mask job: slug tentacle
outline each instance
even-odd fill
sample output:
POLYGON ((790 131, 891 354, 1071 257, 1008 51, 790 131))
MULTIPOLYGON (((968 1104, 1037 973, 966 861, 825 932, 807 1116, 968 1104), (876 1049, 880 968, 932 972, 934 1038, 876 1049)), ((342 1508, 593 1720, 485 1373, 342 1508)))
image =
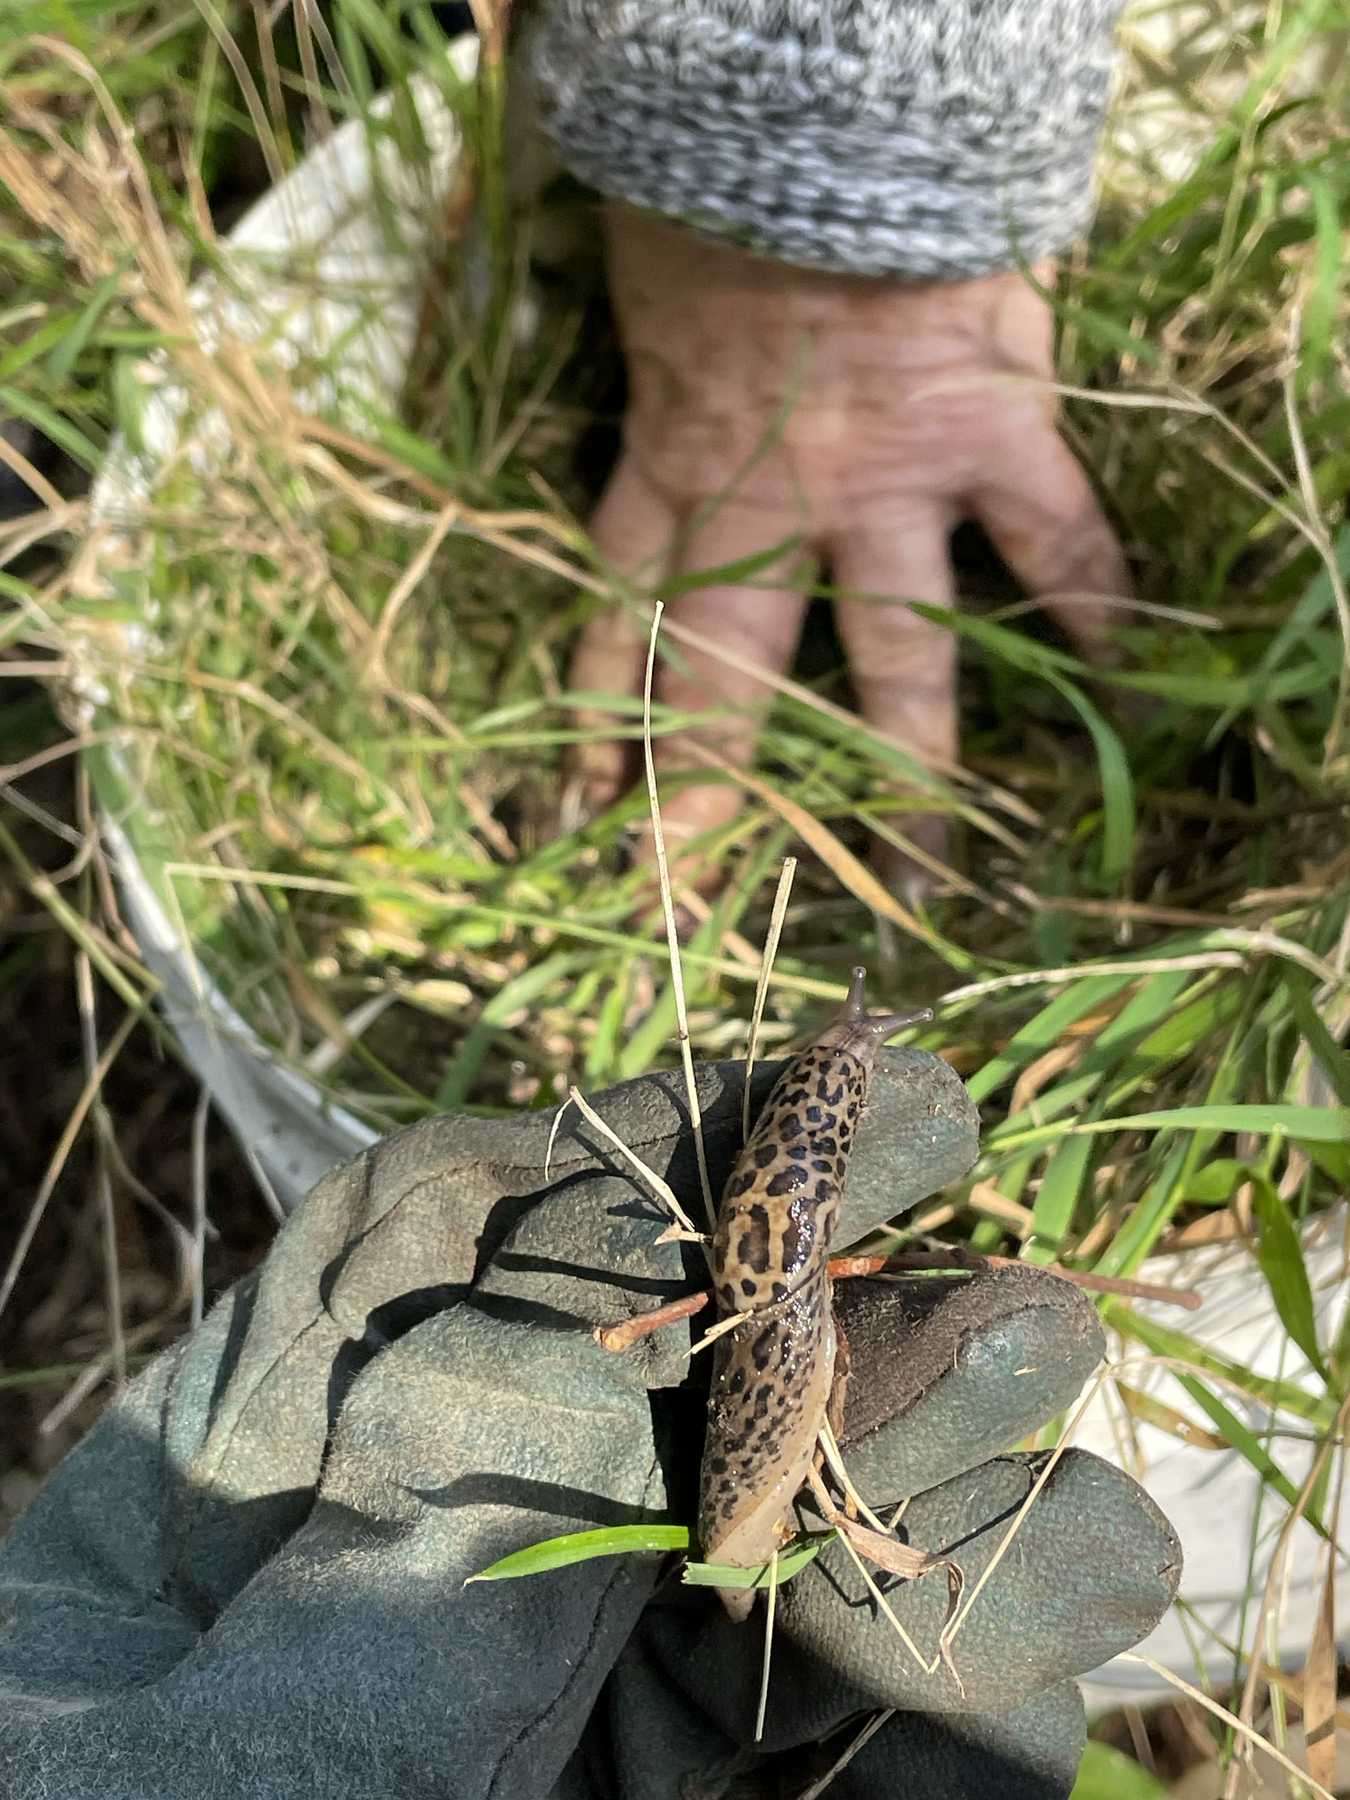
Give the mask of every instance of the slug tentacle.
POLYGON ((865 969, 860 965, 853 968, 848 996, 843 1010, 821 1036, 818 1047, 832 1046, 846 1051, 859 1059, 869 1070, 877 1051, 889 1036, 902 1029, 931 1020, 931 1008, 904 1013, 887 1013, 870 1015, 866 1012, 864 998, 865 969))
MULTIPOLYGON (((860 1118, 876 1052, 888 1036, 932 1013, 867 1015, 863 998, 864 969, 855 967, 845 1008, 816 1044, 794 1057, 777 1081, 731 1172, 721 1201, 712 1249, 714 1290, 720 1316, 746 1315, 745 1323, 716 1343, 701 1483, 699 1533, 705 1561, 753 1568, 767 1562, 783 1536, 783 1523, 807 1474, 831 1394, 836 1346, 828 1262, 853 1137, 860 1118)), ((718 1590, 732 1618, 744 1619, 753 1606, 753 1590, 718 1590)))

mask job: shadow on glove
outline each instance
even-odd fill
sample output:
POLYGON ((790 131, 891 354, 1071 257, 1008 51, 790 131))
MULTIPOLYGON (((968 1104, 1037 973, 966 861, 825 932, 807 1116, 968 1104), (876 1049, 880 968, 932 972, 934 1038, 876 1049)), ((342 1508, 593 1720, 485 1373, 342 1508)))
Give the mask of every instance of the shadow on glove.
MULTIPOLYGON (((767 1759, 750 1754, 760 1633, 728 1624, 709 1595, 678 1587, 655 1556, 608 1558, 527 1580, 464 1588, 464 1578, 525 1543, 602 1523, 692 1517, 705 1378, 680 1330, 658 1333, 622 1357, 600 1350, 591 1328, 652 1306, 704 1278, 684 1246, 655 1243, 665 1220, 612 1150, 572 1110, 548 1152, 554 1116, 433 1120, 392 1137, 324 1180, 286 1224, 259 1275, 227 1294, 196 1333, 151 1365, 63 1465, 0 1550, 0 1800, 50 1788, 68 1800, 543 1800, 717 1793, 744 1775, 791 1794, 807 1783, 817 1744, 878 1704, 904 1708, 867 1749, 893 1772, 862 1792, 910 1785, 900 1769, 956 1767, 945 1793, 1064 1793, 1081 1725, 1063 1683, 1145 1633, 1171 1597, 1176 1542, 1140 1489, 1090 1456, 1068 1455, 956 1641, 964 1697, 917 1673, 836 1546, 782 1592, 767 1759), (1039 1788, 989 1788, 988 1745, 1039 1776, 1039 1788)), ((1027 1464, 998 1452, 1069 1403, 1101 1352, 1092 1308, 1051 1277, 1015 1270, 1010 1278, 839 1289, 854 1347, 849 1463, 867 1498, 884 1503, 918 1489, 904 1522, 920 1547, 951 1550, 974 1581, 1031 1479, 1027 1464)), ((884 1057, 852 1155, 841 1245, 963 1174, 975 1152, 975 1115, 959 1081, 938 1059, 905 1050, 884 1057)), ((682 1083, 663 1074, 594 1098, 607 1124, 696 1207, 698 1193, 682 1083)), ((699 1068, 712 1180, 719 1185, 739 1140, 740 1065, 699 1068)), ((947 1600, 940 1577, 896 1592, 921 1646, 935 1642, 947 1600)))

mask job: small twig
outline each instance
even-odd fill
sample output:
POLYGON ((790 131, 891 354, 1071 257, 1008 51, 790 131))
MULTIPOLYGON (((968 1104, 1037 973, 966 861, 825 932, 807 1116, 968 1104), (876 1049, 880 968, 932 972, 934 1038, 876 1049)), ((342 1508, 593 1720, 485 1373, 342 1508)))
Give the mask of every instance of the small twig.
POLYGON ((596 1327, 594 1337, 604 1350, 616 1353, 626 1351, 642 1338, 663 1327, 694 1316, 708 1305, 712 1297, 710 1290, 701 1290, 649 1312, 610 1326, 596 1327))
MULTIPOLYGON (((982 1264, 997 1267, 1037 1267, 1081 1289, 1179 1305, 1193 1311, 1203 1305, 1203 1295, 1198 1291, 1104 1276, 1064 1268, 1059 1264, 1031 1265, 1014 1258, 987 1256, 966 1259, 934 1253, 915 1252, 889 1256, 848 1256, 829 1259, 830 1279, 837 1281, 911 1269, 948 1270, 953 1273, 974 1275, 982 1264)), ((695 1316, 712 1300, 711 1290, 700 1290, 640 1315, 596 1330, 595 1337, 607 1351, 622 1351, 652 1332, 695 1316)), ((721 1322, 707 1334, 698 1346, 738 1323, 755 1315, 747 1312, 721 1322)))
POLYGON ((796 1800, 817 1800, 861 1751, 876 1733, 894 1717, 897 1709, 887 1708, 878 1711, 854 1734, 829 1769, 798 1796, 796 1800))

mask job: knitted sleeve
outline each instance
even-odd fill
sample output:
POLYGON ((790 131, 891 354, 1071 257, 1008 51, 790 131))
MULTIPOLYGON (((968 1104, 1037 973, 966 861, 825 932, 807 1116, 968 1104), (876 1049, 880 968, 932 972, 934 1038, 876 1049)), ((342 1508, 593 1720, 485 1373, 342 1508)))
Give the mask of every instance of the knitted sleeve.
POLYGON ((531 0, 521 25, 520 62, 546 130, 567 169, 600 192, 670 216, 790 263, 917 279, 965 278, 1063 249, 1083 231, 1093 212, 1093 154, 1107 102, 1118 0, 531 0))

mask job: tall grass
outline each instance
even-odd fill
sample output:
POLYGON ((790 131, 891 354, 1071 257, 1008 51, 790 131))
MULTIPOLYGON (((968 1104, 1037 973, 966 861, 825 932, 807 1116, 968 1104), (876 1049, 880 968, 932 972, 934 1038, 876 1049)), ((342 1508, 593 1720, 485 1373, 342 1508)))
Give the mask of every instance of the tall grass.
MULTIPOLYGON (((572 229, 585 198, 554 180, 514 214, 505 200, 499 94, 452 78, 430 7, 337 0, 329 33, 309 10, 34 0, 1 51, 0 412, 23 425, 6 455, 33 504, 0 530, 6 664, 52 682, 103 806, 118 818, 212 978, 281 1057, 381 1129, 447 1106, 514 1108, 636 1073, 674 1055, 675 995, 659 923, 624 852, 647 807, 640 789, 581 825, 557 814, 560 761, 574 736, 566 657, 579 622, 599 607, 651 608, 598 562, 583 529, 619 401, 602 288, 572 229), (209 344, 192 282, 247 300, 249 276, 217 236, 241 159, 270 181, 347 119, 416 168, 426 159, 411 77, 424 76, 463 122, 481 208, 464 182, 424 202, 413 379, 379 400, 349 376, 356 337, 299 357, 279 333, 209 344), (132 512, 92 529, 85 487, 117 434, 149 491, 132 512), (213 420, 211 461, 163 449, 169 389, 189 430, 213 420)), ((790 1039, 863 954, 894 996, 937 1008, 925 1042, 965 1074, 987 1120, 982 1158, 965 1191, 946 1197, 943 1229, 976 1247, 1127 1276, 1160 1247, 1251 1242, 1290 1343, 1316 1372, 1312 1389, 1269 1383, 1108 1302, 1119 1331, 1188 1364, 1188 1393, 1278 1495, 1295 1496, 1270 1450, 1221 1397, 1233 1382, 1331 1440, 1347 1353, 1316 1321, 1297 1228, 1350 1180, 1350 926, 1346 301, 1346 7, 1307 0, 1278 8, 1217 3, 1190 8, 1180 48, 1158 55, 1148 8, 1130 15, 1125 81, 1103 160, 1100 220, 1055 292, 1067 430, 1094 472, 1136 568, 1140 605, 1121 620, 1119 667, 1083 667, 995 571, 971 576, 979 603, 943 622, 961 638, 964 767, 935 772, 856 722, 826 629, 775 700, 740 821, 692 848, 674 872, 696 921, 683 955, 691 1036, 700 1055, 739 1052, 778 860, 803 856, 761 1031, 766 1049, 790 1039), (931 902, 911 913, 867 880, 866 848, 887 834, 897 776, 957 823, 960 854, 931 902), (700 858, 730 877, 711 904, 691 891, 700 858)), ((83 914, 66 889, 42 890, 128 1005, 150 994, 100 879, 83 914)), ((640 709, 616 696, 586 696, 618 735, 639 736, 640 709)), ((312 304, 316 268, 301 259, 284 270, 296 310, 312 304)), ((380 201, 397 238, 405 197, 380 201)), ((657 735, 687 721, 657 706, 657 735)))

